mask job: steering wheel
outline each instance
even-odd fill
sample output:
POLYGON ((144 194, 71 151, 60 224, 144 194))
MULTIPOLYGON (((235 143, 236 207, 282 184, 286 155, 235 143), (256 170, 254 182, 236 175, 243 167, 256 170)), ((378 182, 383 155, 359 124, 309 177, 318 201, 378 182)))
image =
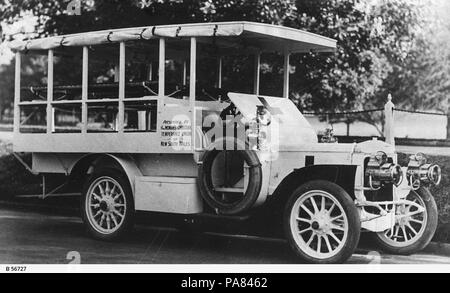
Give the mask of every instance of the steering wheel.
MULTIPOLYGON (((230 103, 231 102, 229 98, 228 97, 228 91, 225 90, 220 88, 208 87, 198 87, 197 101, 198 100, 205 100, 230 103)), ((188 86, 184 86, 179 89, 176 90, 168 95, 168 97, 178 98, 187 97, 190 95, 188 86)))
POLYGON ((221 88, 209 87, 202 87, 201 89, 201 93, 211 100, 221 102, 230 102, 230 100, 228 97, 228 91, 225 90, 221 88))
POLYGON ((189 96, 189 91, 187 86, 182 86, 181 88, 176 90, 168 95, 168 97, 172 97, 175 98, 180 97, 189 96))

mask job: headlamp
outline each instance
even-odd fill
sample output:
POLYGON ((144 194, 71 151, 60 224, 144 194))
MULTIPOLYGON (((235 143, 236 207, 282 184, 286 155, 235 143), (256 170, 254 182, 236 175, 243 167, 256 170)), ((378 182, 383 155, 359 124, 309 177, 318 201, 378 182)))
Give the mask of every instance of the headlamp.
POLYGON ((403 171, 400 165, 388 162, 388 158, 386 153, 380 151, 371 157, 367 165, 365 173, 366 179, 371 189, 376 190, 387 184, 393 184, 398 187, 402 182, 404 176, 403 171))
POLYGON ((442 173, 441 168, 437 165, 428 163, 426 158, 423 154, 419 153, 418 154, 411 156, 408 166, 407 173, 409 183, 411 187, 415 190, 419 189, 423 185, 439 185, 442 177, 442 173))

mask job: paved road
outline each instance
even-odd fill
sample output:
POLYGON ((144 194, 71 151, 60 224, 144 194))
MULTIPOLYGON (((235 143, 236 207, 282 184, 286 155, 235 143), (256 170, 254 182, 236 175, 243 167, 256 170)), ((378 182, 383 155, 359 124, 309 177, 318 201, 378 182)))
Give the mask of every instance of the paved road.
MULTIPOLYGON (((290 264, 294 261, 286 243, 282 241, 244 237, 228 236, 212 234, 201 234, 195 237, 186 236, 172 229, 163 229, 140 225, 136 227, 135 231, 127 240, 117 243, 108 243, 92 240, 85 234, 83 226, 79 218, 70 216, 60 216, 47 212, 25 211, 15 208, 0 206, 0 264, 62 264, 70 262, 65 259, 69 251, 78 251, 81 256, 81 262, 85 264, 290 264)), ((414 264, 418 263, 439 264, 450 264, 450 257, 421 254, 410 257, 404 257, 388 255, 383 255, 380 263, 393 264, 414 264)), ((350 259, 349 263, 360 264, 365 264, 373 261, 373 256, 360 251, 350 259)))

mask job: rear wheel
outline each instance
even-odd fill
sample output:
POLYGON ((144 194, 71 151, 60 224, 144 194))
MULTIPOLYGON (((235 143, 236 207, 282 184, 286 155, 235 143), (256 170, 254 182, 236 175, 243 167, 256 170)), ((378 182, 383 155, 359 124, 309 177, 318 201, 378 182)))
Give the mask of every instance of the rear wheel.
POLYGON ((420 188, 419 190, 410 192, 406 199, 407 203, 397 206, 396 223, 393 228, 383 232, 374 234, 377 244, 386 252, 395 254, 408 255, 415 253, 424 249, 431 241, 437 228, 438 220, 438 212, 436 202, 427 188, 420 188))
POLYGON ((83 192, 83 198, 81 203, 82 217, 88 231, 94 238, 102 240, 113 240, 119 238, 131 230, 133 225, 134 213, 134 201, 130 185, 126 177, 120 171, 113 169, 103 169, 96 172, 89 178, 84 187, 83 192))
POLYGON ((326 181, 312 181, 301 186, 292 194, 286 205, 284 219, 285 233, 290 245, 296 254, 303 260, 309 263, 323 264, 340 263, 344 262, 352 255, 358 244, 361 230, 360 218, 357 210, 350 196, 339 186, 333 183, 326 181))

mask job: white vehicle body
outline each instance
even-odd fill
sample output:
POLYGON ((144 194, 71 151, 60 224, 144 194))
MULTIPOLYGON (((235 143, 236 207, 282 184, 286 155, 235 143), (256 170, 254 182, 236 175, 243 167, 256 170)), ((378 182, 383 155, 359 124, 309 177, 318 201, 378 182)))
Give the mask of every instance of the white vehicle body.
MULTIPOLYGON (((348 193, 358 210, 362 229, 374 232, 382 232, 393 228, 396 223, 396 207, 413 191, 407 179, 401 185, 389 184, 382 188, 388 195, 384 201, 373 197, 374 188, 367 185, 366 170, 368 160, 378 152, 384 152, 395 166, 397 159, 394 145, 376 140, 352 144, 319 143, 316 133, 288 96, 289 92, 289 54, 308 52, 312 50, 319 52, 333 52, 337 41, 305 32, 283 27, 244 22, 172 25, 124 29, 53 37, 14 43, 11 48, 16 52, 16 79, 14 151, 18 153, 33 153, 32 171, 39 174, 64 174, 68 176, 80 176, 93 173, 94 169, 104 166, 113 166, 125 174, 133 194, 134 210, 189 215, 212 213, 207 207, 198 186, 199 168, 202 168, 204 154, 218 145, 211 142, 205 127, 211 114, 218 116, 230 105, 234 105, 247 122, 255 121, 259 107, 265 108, 271 114, 271 122, 267 132, 270 137, 263 149, 260 145, 251 150, 257 154, 262 172, 259 193, 251 208, 256 208, 271 200, 276 201, 281 192, 292 192, 296 186, 291 186, 293 182, 300 185, 303 178, 327 180, 340 186, 348 193), (215 45, 226 49, 219 54, 219 87, 222 79, 221 57, 243 52, 255 55, 254 94, 228 93, 225 100, 199 101, 196 83, 197 49, 198 44, 209 43, 212 37, 215 45), (141 42, 156 41, 159 49, 158 64, 158 93, 128 99, 125 67, 129 42, 141 42), (97 45, 119 44, 119 52, 117 79, 117 99, 89 99, 88 67, 90 50, 97 45), (81 100, 55 99, 55 90, 62 90, 54 85, 54 56, 65 48, 80 48, 82 60, 81 100), (44 52, 48 57, 47 88, 40 93, 47 95, 45 100, 22 101, 21 96, 21 56, 26 51, 44 52), (189 68, 185 65, 184 83, 189 85, 189 92, 181 98, 169 97, 165 91, 166 43, 171 39, 189 46, 189 68), (276 51, 284 55, 283 97, 267 97, 259 94, 261 53, 276 51), (90 106, 104 103, 118 108, 114 130, 108 133, 90 132, 87 125, 90 106), (55 123, 55 108, 65 104, 78 105, 81 110, 80 131, 72 133, 57 133, 55 123), (130 132, 126 130, 126 114, 132 102, 133 107, 138 103, 152 105, 152 110, 147 110, 147 115, 156 115, 156 127, 150 130, 145 126, 150 118, 140 115, 139 122, 146 131, 130 132), (46 123, 38 133, 28 133, 21 130, 25 120, 21 115, 26 107, 40 107, 46 110, 46 123), (185 79, 189 71, 189 82, 185 79)), ((245 192, 250 182, 248 167, 244 164, 243 177, 232 186, 217 188, 214 192, 233 193, 245 192)))

